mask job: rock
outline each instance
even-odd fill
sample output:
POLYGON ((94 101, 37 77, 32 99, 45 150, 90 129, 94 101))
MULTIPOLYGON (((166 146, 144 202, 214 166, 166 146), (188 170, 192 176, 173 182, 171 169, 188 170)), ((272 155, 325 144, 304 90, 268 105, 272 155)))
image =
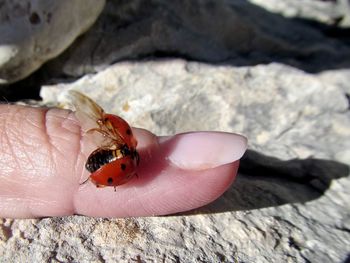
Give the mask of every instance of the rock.
POLYGON ((345 17, 346 9, 337 1, 308 1, 302 4, 297 0, 282 1, 244 1, 240 0, 222 1, 207 0, 203 1, 195 1, 135 0, 131 1, 117 2, 109 1, 99 20, 80 41, 75 43, 61 58, 52 62, 51 67, 66 75, 75 77, 102 70, 117 61, 128 59, 143 58, 148 56, 161 57, 174 56, 194 60, 235 65, 255 65, 260 63, 281 62, 297 67, 310 72, 317 72, 336 67, 341 64, 349 66, 350 56, 350 43, 346 28, 338 28, 336 22, 345 17), (259 6, 270 7, 268 10, 259 6))
MULTIPOLYGON (((87 258, 91 260, 122 261, 142 260, 146 261, 187 262, 199 261, 210 262, 342 262, 346 259, 350 242, 349 177, 349 155, 345 150, 350 148, 348 137, 350 131, 349 104, 342 85, 349 82, 350 70, 337 71, 335 75, 330 71, 315 75, 281 64, 273 64, 248 67, 233 67, 229 65, 211 65, 181 60, 160 60, 144 62, 127 62, 114 65, 96 75, 86 76, 71 84, 61 84, 43 87, 41 93, 45 103, 54 105, 59 94, 69 88, 77 89, 92 97, 108 111, 119 114, 136 126, 146 128, 160 135, 196 130, 216 130, 242 133, 249 138, 250 149, 241 161, 240 173, 235 183, 225 194, 212 204, 181 215, 152 218, 138 218, 102 221, 83 217, 71 217, 64 219, 46 219, 33 223, 38 227, 25 238, 14 234, 2 246, 10 249, 16 241, 25 244, 28 239, 34 240, 29 248, 23 248, 23 253, 30 253, 31 249, 40 249, 47 240, 42 232, 52 237, 47 244, 58 261, 82 261, 87 258)), ((25 223, 26 228, 32 228, 33 221, 25 223)), ((17 231, 17 227, 13 226, 6 232, 17 231)), ((8 259, 14 255, 7 251, 8 259)), ((50 256, 42 257, 46 261, 50 256)))
MULTIPOLYGON (((154 62, 122 63, 112 66, 97 75, 87 75, 71 85, 62 84, 42 87, 41 94, 45 102, 54 104, 61 89, 72 87, 82 89, 85 94, 93 94, 94 99, 102 104, 107 111, 118 113, 135 125, 149 129, 160 135, 197 130, 223 130, 249 134, 250 146, 257 150, 264 149, 264 153, 272 155, 278 151, 278 155, 281 159, 316 157, 334 159, 335 155, 344 149, 350 129, 350 124, 346 115, 338 114, 347 111, 349 104, 343 90, 333 78, 329 85, 324 84, 328 78, 326 72, 317 77, 288 66, 280 64, 261 65, 253 67, 212 66, 199 63, 189 63, 183 60, 160 60, 154 62), (331 128, 337 135, 324 137, 325 131, 331 128), (124 110, 126 103, 128 110, 124 110)), ((337 79, 342 82, 349 79, 348 70, 344 70, 337 79)))
POLYGON ((77 37, 88 29, 93 24, 103 8, 105 1, 101 0, 95 1, 91 0, 57 1, 41 1, 27 0, 25 1, 1 0, 0 6, 0 84, 7 84, 22 79, 37 69, 45 62, 55 57, 68 47, 77 37))
POLYGON ((320 22, 330 25, 337 25, 343 27, 350 27, 350 2, 347 0, 329 1, 325 0, 314 0, 304 1, 302 5, 298 0, 288 0, 284 1, 272 0, 250 0, 250 2, 265 8, 270 11, 276 13, 281 13, 285 17, 304 19, 311 21, 320 22))
POLYGON ((54 80, 57 84, 43 87, 41 93, 45 105, 56 106, 58 95, 66 89, 77 89, 92 97, 108 111, 120 115, 136 126, 146 128, 160 135, 197 130, 216 130, 242 133, 248 137, 250 149, 242 159, 238 178, 223 196, 211 204, 187 213, 162 217, 115 219, 98 219, 81 216, 35 220, 12 220, 4 219, 0 221, 0 253, 2 262, 46 261, 61 262, 314 262, 344 262, 349 259, 350 236, 349 179, 350 148, 349 87, 350 79, 348 37, 330 37, 332 20, 345 10, 333 8, 342 1, 253 1, 273 9, 275 14, 246 1, 150 1, 109 1, 97 24, 64 54, 47 65, 47 69, 54 68, 58 75, 80 76, 88 72, 100 72, 95 75, 87 75, 74 82, 54 80), (145 61, 136 60, 110 65, 117 60, 149 57, 180 56, 184 58, 205 60, 206 63, 166 58, 145 61), (300 21, 296 18, 305 18, 311 21, 300 21), (295 13, 291 6, 298 7, 295 13), (319 24, 326 22, 326 28, 319 24))

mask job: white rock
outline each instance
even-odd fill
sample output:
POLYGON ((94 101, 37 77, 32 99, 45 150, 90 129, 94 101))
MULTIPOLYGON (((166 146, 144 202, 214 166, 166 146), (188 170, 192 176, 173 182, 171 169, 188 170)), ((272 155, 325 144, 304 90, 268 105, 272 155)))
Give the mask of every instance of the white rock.
MULTIPOLYGON (((248 137, 251 149, 241 161, 240 173, 236 181, 221 198, 206 207, 198 209, 191 216, 185 215, 102 221, 97 219, 78 217, 59 219, 46 219, 36 223, 37 229, 30 231, 26 239, 16 233, 3 244, 7 249, 4 258, 19 257, 11 252, 16 242, 25 243, 32 239, 31 247, 37 251, 43 251, 42 242, 54 248, 55 258, 60 261, 98 261, 102 254, 104 261, 132 262, 138 259, 149 262, 345 262, 350 244, 350 212, 349 207, 350 189, 349 167, 342 162, 345 154, 339 156, 340 152, 350 148, 347 129, 350 125, 347 100, 341 85, 348 83, 350 72, 345 69, 334 74, 330 71, 320 75, 309 74, 282 64, 275 64, 246 67, 219 66, 180 60, 127 62, 114 65, 96 75, 85 76, 76 82, 43 87, 41 93, 46 103, 54 103, 58 95, 67 89, 77 89, 92 97, 109 112, 120 114, 133 124, 162 135, 193 130, 217 130, 242 133, 248 137), (56 238, 49 239, 44 233, 48 235, 56 238)), ((22 254, 29 255, 31 250, 22 244, 22 254)), ((9 231, 17 231, 18 227, 14 224, 9 231)), ((34 228, 29 221, 27 229, 34 228)), ((49 256, 42 256, 43 261, 48 260, 49 256)))
POLYGON ((282 14, 287 17, 296 18, 301 18, 320 22, 331 25, 341 18, 340 25, 345 27, 350 25, 349 21, 350 15, 349 10, 350 4, 348 0, 326 1, 303 0, 302 2, 299 0, 286 0, 282 1, 276 0, 250 0, 248 1, 265 8, 273 12, 282 14))
POLYGON ((78 36, 84 32, 93 24, 105 5, 105 0, 72 0, 68 1, 40 0, 6 0, 1 1, 0 12, 0 84, 9 83, 16 81, 25 77, 37 69, 48 60, 58 55, 72 43, 78 36))
MULTIPOLYGON (((137 0, 119 2, 109 1, 109 7, 117 6, 122 8, 105 9, 102 21, 71 53, 65 66, 66 73, 79 75, 92 68, 100 66, 107 68, 98 74, 85 76, 76 82, 43 87, 41 94, 47 104, 55 104, 58 95, 65 89, 77 89, 92 97, 106 110, 123 116, 133 125, 145 128, 162 135, 193 130, 217 130, 242 133, 249 138, 250 149, 242 160, 237 181, 217 201, 190 214, 161 217, 118 219, 99 219, 76 216, 35 220, 0 220, 0 255, 3 262, 47 261, 60 262, 327 262, 347 262, 350 244, 349 167, 349 102, 345 94, 349 94, 350 71, 344 62, 350 54, 345 40, 328 38, 312 27, 256 7, 246 1, 193 1, 137 0), (108 66, 113 61, 152 53, 156 51, 170 51, 197 59, 228 62, 221 64, 205 64, 181 60, 135 61, 108 66), (297 63, 288 63, 295 55, 304 55, 302 59, 297 63), (248 42, 251 38, 263 36, 265 41, 248 42), (318 72, 326 70, 319 74, 306 74, 305 68, 318 72), (275 43, 284 56, 279 56, 275 51, 275 43), (261 60, 282 62, 260 64, 261 60), (240 53, 241 48, 247 48, 248 53, 240 53), (307 54, 307 49, 321 51, 307 54), (323 51, 328 52, 330 56, 323 56, 323 51), (274 57, 266 60, 266 55, 274 57)), ((332 5, 339 2, 305 0, 267 1, 254 0, 262 5, 276 6, 275 11, 294 17, 314 18, 329 23, 332 19, 332 5)))

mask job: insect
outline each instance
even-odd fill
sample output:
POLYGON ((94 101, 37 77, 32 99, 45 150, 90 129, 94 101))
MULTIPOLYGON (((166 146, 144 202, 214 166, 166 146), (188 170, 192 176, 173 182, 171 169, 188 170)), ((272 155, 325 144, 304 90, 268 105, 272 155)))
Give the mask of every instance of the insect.
POLYGON ((118 116, 111 114, 105 113, 103 109, 92 100, 79 92, 70 90, 68 95, 69 99, 74 106, 76 111, 76 115, 79 120, 88 118, 89 120, 94 122, 94 126, 86 131, 86 133, 100 133, 103 137, 103 144, 90 154, 86 162, 85 167, 91 174, 89 178, 80 184, 83 184, 90 180, 93 183, 98 187, 111 186, 116 190, 116 186, 118 186, 126 183, 136 175, 136 169, 139 164, 140 158, 136 149, 137 141, 134 136, 131 128, 125 120, 118 116))

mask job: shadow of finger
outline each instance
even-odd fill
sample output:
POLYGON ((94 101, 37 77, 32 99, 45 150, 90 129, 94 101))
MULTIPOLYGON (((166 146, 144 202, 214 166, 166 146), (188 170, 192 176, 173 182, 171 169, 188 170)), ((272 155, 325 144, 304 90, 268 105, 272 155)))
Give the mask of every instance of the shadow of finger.
POLYGON ((260 208, 278 206, 290 203, 302 203, 316 199, 322 196, 330 186, 332 180, 347 176, 349 173, 349 166, 336 161, 310 158, 308 159, 296 159, 284 161, 274 157, 267 156, 251 150, 248 150, 241 160, 239 174, 235 182, 227 191, 224 195, 214 202, 193 212, 198 213, 216 213, 230 211, 252 210, 260 208))

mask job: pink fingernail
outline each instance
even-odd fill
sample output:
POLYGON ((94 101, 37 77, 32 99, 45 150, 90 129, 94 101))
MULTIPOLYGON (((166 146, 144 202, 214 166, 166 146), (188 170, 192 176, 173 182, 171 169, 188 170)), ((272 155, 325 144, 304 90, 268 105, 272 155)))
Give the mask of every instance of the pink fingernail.
MULTIPOLYGON (((247 139, 240 135, 230 133, 218 132, 195 132, 191 133, 187 133, 177 135, 170 140, 174 140, 172 149, 171 149, 167 158, 176 166, 183 169, 199 170, 212 168, 234 162, 242 157, 247 148, 247 139)), ((170 138, 163 138, 167 141, 170 138)))

